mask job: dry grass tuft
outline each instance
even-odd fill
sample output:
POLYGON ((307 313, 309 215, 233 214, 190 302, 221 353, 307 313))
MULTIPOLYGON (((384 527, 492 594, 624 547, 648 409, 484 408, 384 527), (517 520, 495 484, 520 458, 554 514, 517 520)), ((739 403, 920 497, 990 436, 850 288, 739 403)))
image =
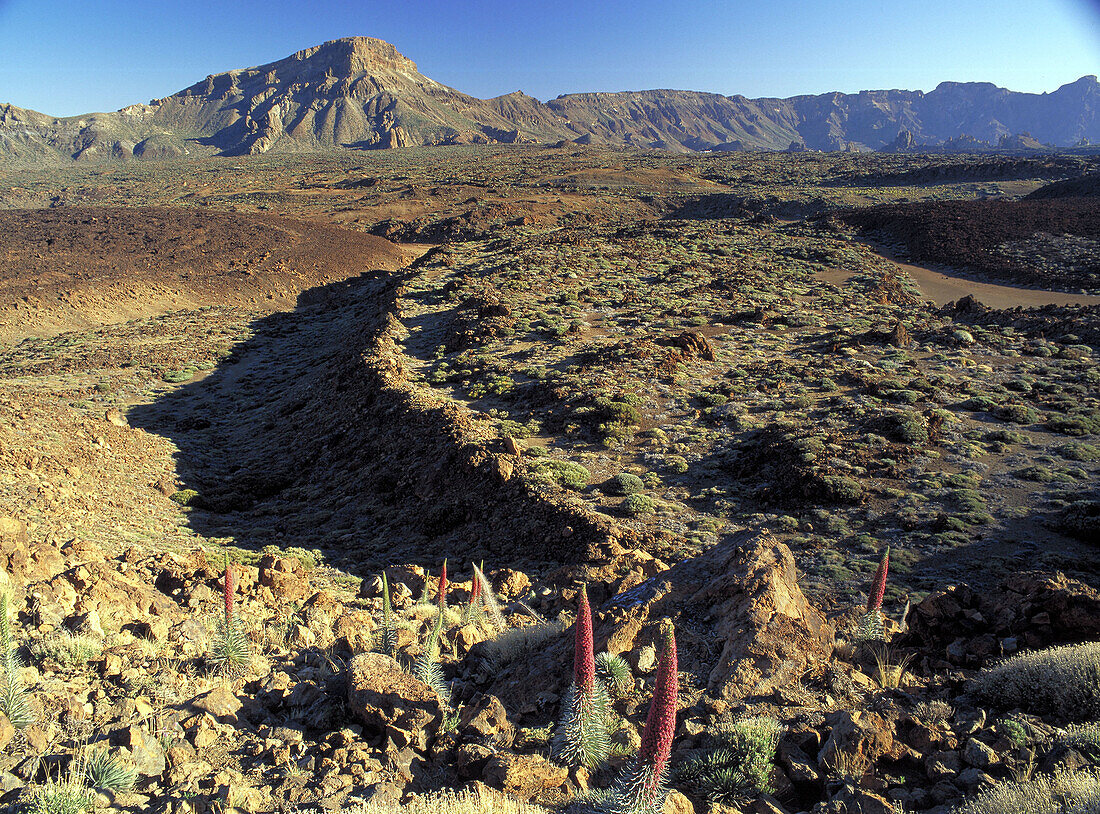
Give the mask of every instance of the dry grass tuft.
POLYGON ((1100 774, 1092 772, 1066 772, 1051 776, 1041 775, 1029 781, 999 784, 956 809, 956 814, 1097 814, 1100 810, 1100 774))
POLYGON ((349 810, 349 814, 543 814, 548 810, 537 806, 522 803, 506 795, 486 792, 452 791, 445 791, 415 796, 406 804, 370 802, 349 810))

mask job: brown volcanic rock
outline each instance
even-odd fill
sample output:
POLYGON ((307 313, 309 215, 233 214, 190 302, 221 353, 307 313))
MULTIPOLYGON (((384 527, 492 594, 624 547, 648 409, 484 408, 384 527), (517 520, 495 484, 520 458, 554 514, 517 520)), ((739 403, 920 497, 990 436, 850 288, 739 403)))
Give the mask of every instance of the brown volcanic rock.
POLYGON ((827 656, 831 650, 834 632, 819 612, 812 608, 798 586, 793 556, 788 548, 765 532, 758 535, 744 532, 696 557, 682 562, 648 582, 612 600, 612 616, 618 608, 632 626, 666 617, 686 616, 704 621, 709 642, 722 642, 722 652, 709 674, 708 691, 729 700, 767 693, 790 682, 810 661, 827 656))
POLYGON ((418 746, 424 747, 426 739, 438 731, 440 723, 439 700, 428 686, 404 670, 390 657, 376 653, 366 653, 352 658, 347 671, 348 705, 352 715, 365 726, 369 738, 385 734, 398 741, 406 732, 418 746))
MULTIPOLYGON (((980 272, 1002 280, 1043 288, 1076 290, 1100 286, 1100 254, 1094 249, 1100 239, 1100 210, 1091 197, 1060 197, 1048 199, 940 201, 882 205, 844 212, 839 217, 866 235, 891 240, 903 245, 911 262, 933 262, 980 272), (1064 245, 1065 236, 1073 236, 1076 248, 1064 245)), ((882 301, 905 304, 891 297, 882 301)))
POLYGON ((952 661, 980 662, 1024 648, 1037 648, 1059 643, 1071 643, 1094 640, 1100 636, 1100 592, 1083 582, 1058 574, 1053 575, 1036 572, 1012 574, 996 590, 980 593, 965 585, 955 586, 929 596, 913 609, 903 644, 919 646, 946 654, 952 661))
MULTIPOLYGON (((631 586, 612 597, 598 612, 595 624, 596 646, 618 654, 631 651, 657 640, 660 619, 691 621, 678 632, 681 670, 709 675, 707 691, 730 701, 768 693, 791 682, 809 664, 830 655, 834 632, 822 615, 809 604, 799 587, 793 557, 789 549, 766 533, 739 533, 698 556, 662 570, 639 584, 629 579, 622 583, 631 586), (717 644, 721 649, 716 660, 713 655, 717 644)), ((534 711, 550 693, 561 692, 568 677, 557 667, 570 659, 571 636, 565 633, 555 644, 513 666, 495 681, 493 690, 511 711, 534 711)), ((601 587, 593 584, 591 593, 595 596, 601 587)), ((632 562, 630 551, 620 559, 632 562)))

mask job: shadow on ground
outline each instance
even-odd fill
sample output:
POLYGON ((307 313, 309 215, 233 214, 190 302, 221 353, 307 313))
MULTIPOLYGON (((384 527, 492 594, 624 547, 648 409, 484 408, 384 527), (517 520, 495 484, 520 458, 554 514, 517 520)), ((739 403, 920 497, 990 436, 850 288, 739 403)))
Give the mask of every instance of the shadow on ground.
POLYGON ((168 438, 178 447, 177 472, 182 488, 196 491, 188 521, 195 533, 257 550, 269 545, 323 550, 330 563, 358 570, 405 562, 432 563, 447 557, 528 568, 583 560, 601 540, 605 532, 511 475, 511 463, 466 440, 476 420, 454 406, 430 400, 406 384, 390 334, 393 304, 405 273, 373 272, 302 292, 293 311, 261 317, 251 325, 252 333, 213 372, 129 413, 131 425, 168 438))

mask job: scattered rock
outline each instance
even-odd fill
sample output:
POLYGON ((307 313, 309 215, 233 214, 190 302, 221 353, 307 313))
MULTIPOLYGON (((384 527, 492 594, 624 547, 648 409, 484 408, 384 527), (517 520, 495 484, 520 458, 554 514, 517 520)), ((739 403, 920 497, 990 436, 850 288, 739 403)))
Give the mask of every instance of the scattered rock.
POLYGON ((430 688, 404 670, 395 660, 379 653, 366 653, 353 658, 347 669, 347 684, 348 702, 351 713, 365 728, 365 737, 388 735, 396 742, 403 741, 421 750, 438 731, 441 721, 438 698, 430 688))
POLYGON ((967 765, 980 769, 987 769, 1000 762, 999 756, 991 747, 975 738, 970 738, 966 743, 962 752, 962 759, 967 765))
POLYGON ((237 720, 237 713, 242 709, 242 703, 237 697, 227 686, 221 685, 191 700, 190 705, 197 710, 208 713, 215 718, 224 722, 232 722, 237 720))

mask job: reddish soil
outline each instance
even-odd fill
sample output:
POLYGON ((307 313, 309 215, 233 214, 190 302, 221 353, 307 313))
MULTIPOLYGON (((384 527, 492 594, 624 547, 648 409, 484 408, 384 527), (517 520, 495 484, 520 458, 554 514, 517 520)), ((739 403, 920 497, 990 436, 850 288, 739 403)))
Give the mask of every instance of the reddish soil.
POLYGON ((67 330, 122 321, 177 309, 222 304, 270 308, 293 304, 300 291, 324 283, 345 279, 373 269, 397 269, 409 261, 408 253, 382 238, 319 224, 258 215, 161 208, 64 208, 0 211, 0 339, 13 341, 30 336, 48 336, 67 330))

